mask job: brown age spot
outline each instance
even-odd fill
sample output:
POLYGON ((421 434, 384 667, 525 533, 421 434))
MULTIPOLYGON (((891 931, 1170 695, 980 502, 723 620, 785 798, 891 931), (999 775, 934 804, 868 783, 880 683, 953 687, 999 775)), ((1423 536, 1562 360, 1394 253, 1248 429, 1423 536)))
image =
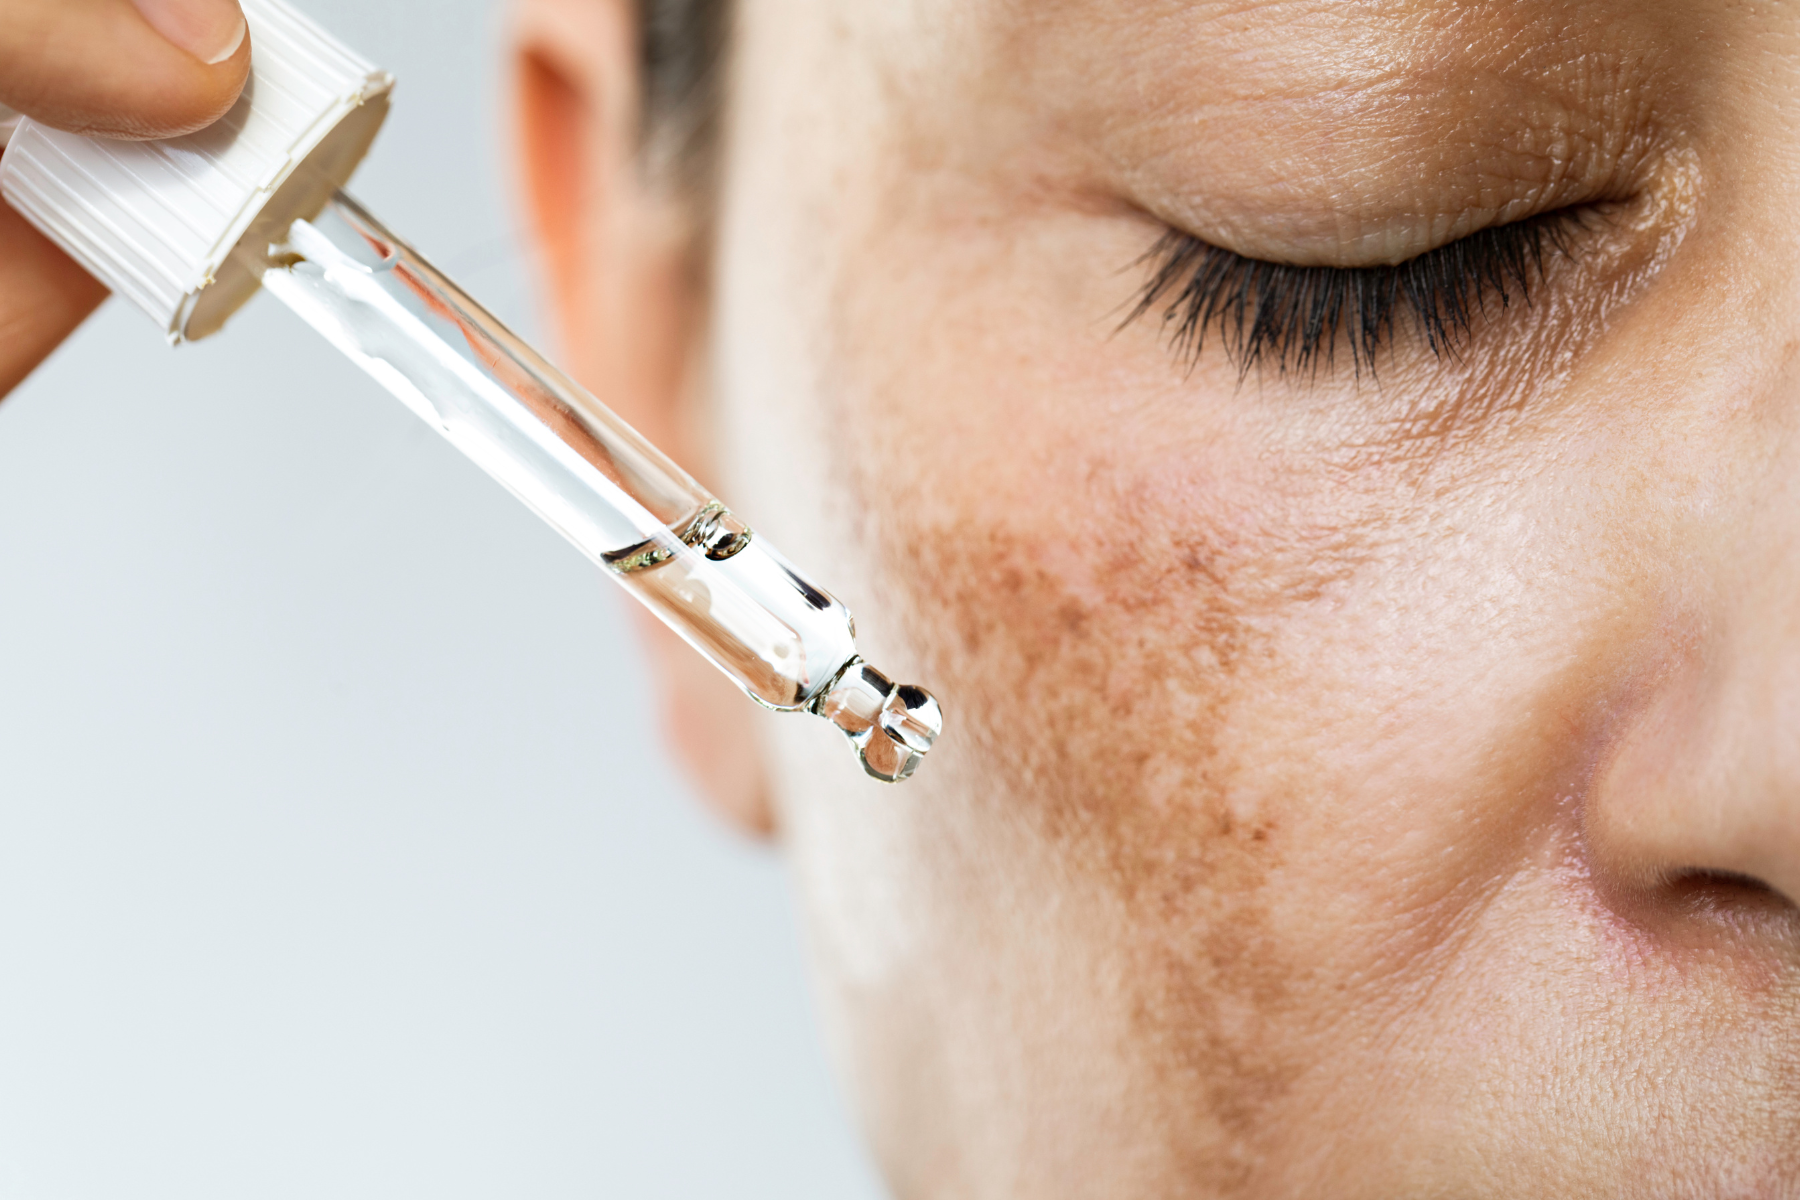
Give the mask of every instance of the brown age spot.
POLYGON ((1270 630, 1292 607, 1315 602, 1355 566, 1357 540, 1341 529, 1310 530, 1275 519, 1235 519, 1176 505, 1132 483, 1129 469, 1087 474, 1095 528, 1111 536, 1047 543, 1039 531, 995 523, 907 532, 892 539, 891 579, 907 591, 931 677, 953 712, 960 764, 987 775, 985 785, 968 788, 998 826, 1027 821, 1046 857, 1115 898, 1118 916, 1106 957, 1123 994, 1121 1053, 1133 1055, 1140 1080, 1161 1099, 1143 1118, 1159 1125, 1155 1138, 1182 1156, 1181 1176, 1201 1195, 1244 1187, 1256 1165, 1259 1118, 1279 1100, 1304 1065, 1277 1049, 1293 1043, 1268 1035, 1290 1006, 1290 984, 1307 966, 1290 960, 1268 928, 1269 888, 1280 885, 1282 808, 1303 798, 1247 794, 1232 734, 1235 701, 1267 662, 1270 630), (1211 1137, 1195 1137, 1200 1113, 1211 1114, 1211 1137))

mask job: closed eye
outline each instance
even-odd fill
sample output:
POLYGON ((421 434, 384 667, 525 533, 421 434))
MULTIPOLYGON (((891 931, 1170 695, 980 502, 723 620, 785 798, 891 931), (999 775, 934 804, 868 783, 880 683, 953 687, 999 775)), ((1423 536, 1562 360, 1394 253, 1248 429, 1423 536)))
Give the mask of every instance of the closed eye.
POLYGON ((1506 308, 1516 299, 1529 304, 1531 291, 1543 279, 1547 255, 1567 254, 1588 210, 1570 208, 1479 231, 1398 264, 1360 267, 1297 266, 1248 258, 1171 229, 1141 260, 1153 270, 1125 324, 1160 308, 1162 325, 1176 354, 1191 368, 1210 339, 1216 337, 1243 377, 1259 366, 1311 376, 1334 367, 1341 343, 1348 348, 1356 376, 1375 372, 1378 352, 1390 345, 1402 324, 1423 337, 1434 357, 1454 356, 1470 334, 1476 319, 1491 306, 1506 308))

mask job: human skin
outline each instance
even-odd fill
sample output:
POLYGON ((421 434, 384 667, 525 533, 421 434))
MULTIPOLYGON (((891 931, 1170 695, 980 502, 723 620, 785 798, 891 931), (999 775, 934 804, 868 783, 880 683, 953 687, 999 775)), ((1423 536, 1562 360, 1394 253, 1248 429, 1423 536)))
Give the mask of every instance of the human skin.
POLYGON ((883 1169, 900 1197, 1800 1197, 1800 824, 1800 159, 1800 6, 1702 0, 1296 3, 760 0, 739 7, 716 195, 700 207, 637 170, 629 7, 604 0, 526 0, 519 21, 525 166, 572 362, 610 402, 699 467, 734 508, 853 607, 868 657, 940 696, 947 731, 916 779, 889 791, 861 779, 828 726, 755 712, 662 645, 677 737, 719 808, 776 836, 792 866, 831 1042, 883 1169), (1405 321, 1370 371, 1241 369, 1214 340, 1190 361, 1172 351, 1155 315, 1122 327, 1152 247, 1170 227, 1260 260, 1345 267, 1401 261, 1482 228, 1561 208, 1584 216, 1522 302, 1489 303, 1452 352, 1435 354, 1405 321))

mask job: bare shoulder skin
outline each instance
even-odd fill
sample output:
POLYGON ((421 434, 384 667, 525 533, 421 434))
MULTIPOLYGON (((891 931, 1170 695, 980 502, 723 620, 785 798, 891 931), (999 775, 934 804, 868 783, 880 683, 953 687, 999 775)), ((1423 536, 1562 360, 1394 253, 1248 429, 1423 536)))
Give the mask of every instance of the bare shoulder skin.
POLYGON ((525 0, 519 23, 524 158, 571 357, 589 382, 831 582, 869 631, 869 654, 935 689, 950 719, 929 768, 899 793, 865 789, 828 729, 766 721, 670 655, 671 712, 735 756, 702 780, 721 809, 778 837, 795 871, 832 1043, 887 1175, 900 1197, 1800 1197, 1800 489, 1800 7, 1710 0, 1238 2, 1151 0, 759 0, 738 7, 716 189, 703 221, 636 171, 632 7, 617 0, 525 0), (1127 322, 1160 267, 1169 285, 1127 322))

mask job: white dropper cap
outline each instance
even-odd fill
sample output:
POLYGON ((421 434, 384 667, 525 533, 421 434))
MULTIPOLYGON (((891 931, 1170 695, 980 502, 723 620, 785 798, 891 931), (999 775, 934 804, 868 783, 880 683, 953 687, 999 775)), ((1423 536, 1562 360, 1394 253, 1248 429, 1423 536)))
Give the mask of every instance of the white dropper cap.
POLYGON ((233 248, 247 239, 281 234, 295 219, 311 219, 357 168, 385 118, 394 78, 361 58, 281 0, 241 0, 252 42, 252 68, 241 98, 221 120, 198 133, 163 141, 121 141, 65 133, 25 118, 17 121, 0 164, 0 196, 116 293, 127 298, 165 329, 171 344, 211 335, 257 291, 260 277, 231 259, 233 248))

